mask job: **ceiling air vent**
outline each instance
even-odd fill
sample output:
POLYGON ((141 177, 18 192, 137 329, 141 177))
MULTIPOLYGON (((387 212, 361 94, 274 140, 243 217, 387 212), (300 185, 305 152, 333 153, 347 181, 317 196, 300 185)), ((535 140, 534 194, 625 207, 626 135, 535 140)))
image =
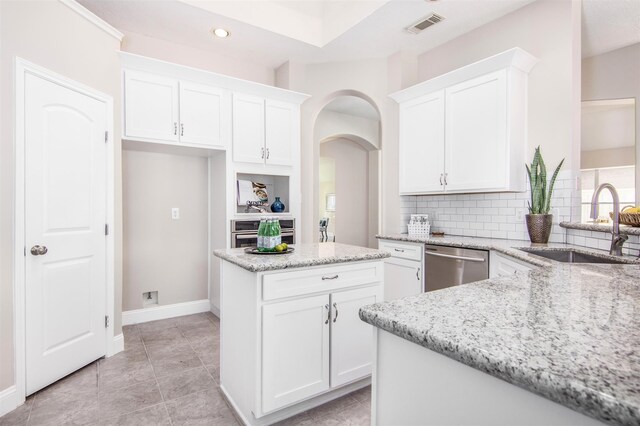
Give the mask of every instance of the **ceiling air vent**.
POLYGON ((414 34, 418 34, 427 28, 440 22, 446 18, 439 15, 433 13, 423 18, 414 24, 406 28, 407 31, 414 34))

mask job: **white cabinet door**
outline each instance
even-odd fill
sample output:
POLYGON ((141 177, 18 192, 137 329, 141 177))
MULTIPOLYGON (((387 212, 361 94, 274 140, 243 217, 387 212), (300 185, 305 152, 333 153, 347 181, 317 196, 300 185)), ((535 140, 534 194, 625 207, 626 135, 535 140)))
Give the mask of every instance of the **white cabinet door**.
POLYGON ((499 189, 508 186, 509 156, 507 141, 507 95, 506 70, 501 70, 462 83, 446 89, 446 151, 445 155, 446 191, 478 191, 499 189))
POLYGON ((417 295, 423 292, 423 276, 424 272, 422 268, 422 262, 413 260, 409 260, 392 257, 385 260, 384 300, 387 301, 409 296, 417 295))
POLYGON ((400 107, 400 144, 399 148, 400 190, 401 194, 441 192, 445 189, 442 183, 441 176, 444 171, 444 132, 445 122, 444 91, 439 91, 432 94, 404 103, 400 107))
POLYGON ((125 121, 124 138, 144 139, 173 142, 177 142, 179 138, 178 133, 178 107, 179 101, 178 80, 134 71, 125 71, 125 101, 125 121))
POLYGON ((329 389, 329 316, 330 312, 329 295, 322 295, 295 300, 271 304, 263 307, 263 324, 262 347, 263 354, 262 373, 262 410, 266 413, 323 392, 329 389))
POLYGON ((208 147, 225 147, 222 138, 221 130, 223 101, 224 91, 212 87, 186 82, 180 82, 180 126, 179 130, 181 143, 207 146, 208 147))
POLYGON ((494 251, 490 251, 490 279, 498 276, 511 275, 517 272, 527 272, 537 268, 533 265, 528 264, 519 261, 508 256, 502 255, 494 251))
POLYGON ((266 163, 274 165, 292 165, 293 159, 293 145, 297 139, 295 132, 295 108, 290 104, 268 100, 266 102, 266 163))
POLYGON ((334 293, 331 295, 332 313, 331 346, 331 387, 334 388, 353 381, 370 375, 372 371, 372 362, 374 349, 373 344, 373 327, 359 319, 359 309, 363 306, 379 302, 383 299, 378 286, 370 287, 334 293))
POLYGON ((264 102, 263 98, 240 94, 233 94, 233 160, 237 162, 260 163, 264 163, 265 159, 265 123, 264 102))

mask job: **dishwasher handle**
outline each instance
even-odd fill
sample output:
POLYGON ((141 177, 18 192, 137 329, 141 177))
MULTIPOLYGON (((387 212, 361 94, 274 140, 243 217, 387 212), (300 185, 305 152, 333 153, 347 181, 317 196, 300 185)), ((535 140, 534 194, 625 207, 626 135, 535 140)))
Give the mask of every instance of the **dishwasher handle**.
POLYGON ((425 255, 437 257, 447 258, 449 259, 465 261, 476 262, 485 262, 485 258, 477 258, 471 257, 457 256, 445 254, 435 253, 427 251, 425 251, 425 255))

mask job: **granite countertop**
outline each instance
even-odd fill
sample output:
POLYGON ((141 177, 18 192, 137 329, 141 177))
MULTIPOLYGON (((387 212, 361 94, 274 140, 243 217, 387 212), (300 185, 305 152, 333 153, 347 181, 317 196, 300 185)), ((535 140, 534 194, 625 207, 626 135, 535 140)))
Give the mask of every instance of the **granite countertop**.
MULTIPOLYGON (((611 424, 640 425, 640 267, 636 265, 580 264, 565 264, 547 260, 530 254, 517 257, 541 267, 526 273, 522 272, 364 307, 360 311, 361 319, 375 326, 592 417, 611 424)), ((397 234, 380 238, 497 250, 510 255, 517 253, 516 247, 531 246, 529 242, 456 237, 418 239, 397 234)), ((562 243, 538 247, 579 249, 562 243)), ((591 254, 599 251, 582 249, 591 254)))
MULTIPOLYGON (((570 222, 562 222, 558 225, 563 228, 570 229, 585 230, 592 231, 607 232, 611 233, 613 225, 611 223, 607 224, 586 223, 570 222)), ((626 225, 620 224, 620 233, 631 235, 640 235, 640 227, 633 227, 626 225)))
POLYGON ((218 257, 252 272, 260 272, 296 268, 342 263, 383 259, 389 257, 388 253, 375 249, 343 244, 325 242, 327 243, 304 244, 290 245, 296 250, 290 254, 274 255, 259 255, 246 253, 243 248, 214 250, 213 254, 218 257))

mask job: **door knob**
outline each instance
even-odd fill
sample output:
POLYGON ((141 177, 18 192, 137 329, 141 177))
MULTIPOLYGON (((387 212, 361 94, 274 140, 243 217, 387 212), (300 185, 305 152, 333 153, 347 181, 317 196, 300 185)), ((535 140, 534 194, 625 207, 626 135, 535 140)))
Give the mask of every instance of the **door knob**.
POLYGON ((35 256, 47 254, 48 250, 46 246, 34 245, 30 250, 31 254, 35 256))

